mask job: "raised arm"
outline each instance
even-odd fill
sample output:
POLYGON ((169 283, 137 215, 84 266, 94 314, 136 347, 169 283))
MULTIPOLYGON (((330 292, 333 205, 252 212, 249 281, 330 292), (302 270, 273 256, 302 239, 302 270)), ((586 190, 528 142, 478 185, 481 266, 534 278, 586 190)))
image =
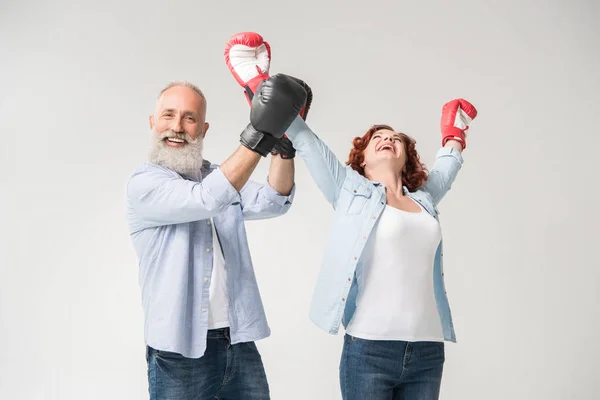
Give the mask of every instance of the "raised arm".
POLYGON ((245 220, 252 220, 272 218, 285 214, 291 206, 295 191, 294 176, 294 150, 288 139, 283 138, 279 141, 283 140, 288 143, 287 149, 283 154, 281 148, 277 145, 278 151, 274 153, 271 159, 269 174, 266 183, 261 184, 250 180, 244 187, 241 192, 242 204, 242 210, 245 220))
POLYGON ((294 177, 295 173, 294 156, 295 151, 291 145, 291 142, 286 138, 282 138, 276 146, 281 146, 281 144, 289 144, 289 150, 284 154, 278 153, 272 155, 271 160, 268 179, 268 182, 271 187, 281 194, 286 196, 290 194, 294 185, 294 177), (282 155, 287 157, 283 159, 282 155))
POLYGON ((241 192, 241 198, 242 212, 245 220, 255 220, 273 218, 285 214, 290 208, 293 201, 295 190, 295 185, 285 194, 281 193, 270 185, 268 182, 263 184, 253 181, 249 181, 244 187, 241 192))
POLYGON ((442 148, 437 152, 435 162, 429 173, 428 178, 424 185, 424 189, 431 195, 434 205, 437 205, 451 188, 452 184, 456 178, 463 164, 463 159, 460 151, 453 147, 449 142, 446 146, 442 148))
POLYGON ((217 169, 204 179, 201 183, 183 179, 170 171, 154 165, 147 165, 137 170, 130 178, 127 184, 127 197, 130 210, 134 213, 140 229, 158 226, 189 222, 209 218, 224 210, 233 203, 240 201, 240 195, 224 174, 221 169, 217 169))
POLYGON ((434 165, 430 171, 428 179, 423 187, 432 197, 434 205, 437 205, 451 188, 452 184, 461 168, 463 163, 462 151, 466 148, 466 141, 467 131, 471 122, 477 115, 477 111, 473 105, 464 99, 455 99, 445 104, 442 109, 441 121, 442 141, 443 148, 438 151, 434 165))
POLYGON ((127 186, 127 196, 132 209, 135 213, 140 224, 145 228, 149 227, 188 222, 209 218, 217 214, 233 203, 241 202, 240 190, 245 187, 248 180, 261 158, 260 154, 241 145, 223 164, 204 179, 201 183, 183 179, 158 166, 147 166, 143 169, 137 171, 131 176, 127 186))
POLYGON ((345 168, 336 157, 335 155, 321 139, 312 131, 301 117, 297 117, 286 132, 286 136, 291 140, 298 156, 302 158, 306 165, 313 179, 330 204, 335 208, 337 204, 338 197, 347 172, 345 168))

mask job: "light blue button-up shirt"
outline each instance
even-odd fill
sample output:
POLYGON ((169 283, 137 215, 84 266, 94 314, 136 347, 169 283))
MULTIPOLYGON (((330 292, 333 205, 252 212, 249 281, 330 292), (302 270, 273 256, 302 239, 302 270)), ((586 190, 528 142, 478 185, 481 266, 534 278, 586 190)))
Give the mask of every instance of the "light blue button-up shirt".
MULTIPOLYGON (((333 206, 334 214, 332 228, 314 291, 309 314, 312 321, 320 328, 331 334, 338 334, 340 322, 346 327, 355 312, 358 287, 356 278, 362 275, 366 256, 365 247, 374 227, 386 204, 386 191, 384 185, 369 180, 355 171, 349 166, 343 166, 333 153, 311 130, 301 118, 297 118, 286 132, 297 151, 297 155, 303 159, 313 179, 329 203, 333 206)), ((437 154, 436 160, 425 184, 414 192, 410 192, 404 186, 404 193, 419 202, 427 212, 439 221, 438 204, 451 187, 463 163, 461 153, 452 148, 441 148, 437 154)), ((439 244, 434 260, 433 277, 435 298, 445 340, 455 342, 456 337, 444 282, 442 247, 443 239, 439 244)), ((385 301, 385 293, 382 293, 382 301, 385 301)))
POLYGON ((144 316, 144 334, 146 344, 156 349, 179 353, 186 357, 197 358, 203 356, 206 346, 210 286, 213 261, 213 242, 211 224, 212 217, 223 252, 228 276, 229 318, 232 343, 254 341, 268 337, 270 333, 253 268, 243 220, 272 218, 286 213, 291 206, 296 186, 288 196, 282 196, 269 185, 248 181, 239 194, 225 177, 217 165, 204 161, 201 172, 201 182, 186 179, 172 170, 150 163, 141 164, 128 179, 126 194, 126 214, 129 231, 139 263, 139 278, 144 316))

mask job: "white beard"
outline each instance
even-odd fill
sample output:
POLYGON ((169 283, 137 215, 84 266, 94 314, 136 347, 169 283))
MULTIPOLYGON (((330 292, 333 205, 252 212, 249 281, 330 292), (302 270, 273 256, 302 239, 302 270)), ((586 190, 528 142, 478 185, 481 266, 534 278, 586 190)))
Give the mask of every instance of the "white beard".
POLYGON ((177 134, 169 129, 158 136, 156 132, 152 131, 153 144, 149 156, 149 161, 153 163, 170 169, 184 176, 197 180, 201 180, 201 169, 203 162, 202 152, 203 150, 203 138, 199 137, 194 140, 188 135, 177 134), (169 147, 164 139, 168 137, 177 137, 186 140, 187 143, 182 147, 169 147))

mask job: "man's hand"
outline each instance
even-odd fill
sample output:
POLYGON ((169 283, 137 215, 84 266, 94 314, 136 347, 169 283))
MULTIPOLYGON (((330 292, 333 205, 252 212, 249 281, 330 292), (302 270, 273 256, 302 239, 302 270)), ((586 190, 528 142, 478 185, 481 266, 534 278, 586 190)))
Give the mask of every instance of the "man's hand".
POLYGON ((282 137, 306 102, 306 91, 301 85, 287 75, 278 74, 260 83, 252 102, 250 117, 250 123, 241 134, 240 142, 246 147, 264 156, 271 152, 278 140, 282 137))
POLYGON ((271 152, 272 155, 276 155, 279 154, 282 159, 289 160, 294 159, 296 151, 291 142, 286 136, 284 136, 278 140, 271 152))
MULTIPOLYGON (((271 58, 271 49, 269 44, 264 40, 262 36, 254 32, 242 32, 234 35, 230 38, 225 47, 224 54, 226 63, 230 71, 238 83, 243 87, 246 98, 250 105, 259 86, 263 81, 269 78, 269 74, 271 58)), ((285 135, 276 141, 271 150, 272 155, 280 155, 282 159, 290 160, 295 157, 295 150, 290 140, 285 135)), ((310 109, 313 97, 312 90, 305 82, 297 78, 289 76, 304 88, 307 95, 306 100, 298 114, 305 120, 310 109)))

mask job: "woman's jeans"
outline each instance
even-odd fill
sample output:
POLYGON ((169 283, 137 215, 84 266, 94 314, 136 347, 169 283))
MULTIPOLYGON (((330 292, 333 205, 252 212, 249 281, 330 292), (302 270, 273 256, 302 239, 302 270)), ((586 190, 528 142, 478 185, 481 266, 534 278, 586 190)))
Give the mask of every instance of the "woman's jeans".
POLYGON ((346 334, 340 364, 340 383, 343 400, 401 400, 437 400, 439 397, 445 353, 443 342, 415 342, 368 340, 357 338, 346 334))

